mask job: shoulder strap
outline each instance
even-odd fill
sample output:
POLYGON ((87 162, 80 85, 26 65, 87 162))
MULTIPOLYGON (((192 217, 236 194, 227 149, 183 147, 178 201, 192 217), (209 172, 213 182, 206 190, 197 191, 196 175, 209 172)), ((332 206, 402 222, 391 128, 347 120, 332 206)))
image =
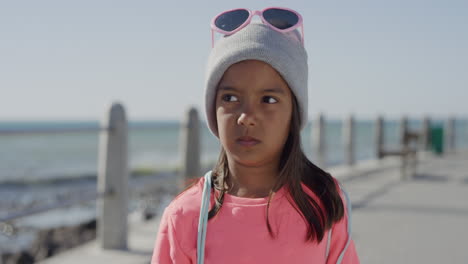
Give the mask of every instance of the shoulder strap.
MULTIPOLYGON (((351 212, 352 208, 351 202, 347 193, 340 183, 338 183, 339 186, 344 195, 346 200, 347 212, 348 213, 347 218, 347 229, 348 237, 345 246, 339 256, 336 263, 339 264, 341 263, 345 253, 348 247, 351 240, 352 222, 351 212)), ((326 258, 328 258, 332 232, 332 228, 330 228, 328 235, 328 239, 326 249, 326 258)))
POLYGON ((206 173, 204 177, 205 181, 204 183, 202 196, 201 203, 199 221, 198 227, 197 248, 197 264, 203 264, 204 260, 206 233, 208 216, 208 212, 210 203, 211 185, 211 175, 212 171, 211 170, 206 173))
POLYGON ((332 233, 332 229, 331 227, 328 233, 328 236, 326 250, 326 259, 328 259, 329 253, 330 244, 331 240, 332 233))

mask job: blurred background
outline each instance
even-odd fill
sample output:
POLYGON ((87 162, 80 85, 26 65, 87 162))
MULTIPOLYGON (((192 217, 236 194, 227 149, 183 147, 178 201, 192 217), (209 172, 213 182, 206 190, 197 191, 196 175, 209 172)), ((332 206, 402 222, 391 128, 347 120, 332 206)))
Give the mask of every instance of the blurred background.
MULTIPOLYGON (((304 19, 305 45, 309 60, 309 125, 302 131, 304 151, 314 161, 311 137, 313 120, 320 112, 326 116, 326 167, 344 163, 342 132, 343 120, 352 113, 356 120, 356 157, 358 161, 374 159, 376 155, 374 143, 374 121, 379 115, 385 118, 385 144, 392 147, 399 144, 399 119, 408 115, 410 128, 420 129, 423 117, 430 117, 434 124, 443 124, 447 118, 455 118, 455 140, 457 148, 468 149, 468 76, 466 72, 468 65, 468 1, 451 1, 414 0, 341 2, 325 1, 202 1, 42 1, 0 1, 0 216, 4 217, 17 212, 66 199, 84 196, 95 189, 98 166, 98 129, 112 102, 120 102, 125 108, 129 123, 128 154, 131 184, 136 189, 159 177, 170 177, 180 172, 181 160, 180 134, 182 121, 189 107, 194 107, 200 112, 201 162, 206 169, 217 159, 220 144, 206 127, 203 100, 205 64, 211 48, 210 20, 217 14, 228 9, 242 7, 257 10, 272 6, 289 7, 301 13, 304 19), (48 133, 59 130, 77 131, 65 133, 48 133)), ((0 246, 6 252, 14 252, 26 247, 35 239, 35 230, 85 222, 95 218, 95 204, 70 210, 66 213, 53 213, 18 223, 26 230, 13 237, 0 233, 0 246)), ((137 210, 140 206, 136 193, 129 210, 137 210)))

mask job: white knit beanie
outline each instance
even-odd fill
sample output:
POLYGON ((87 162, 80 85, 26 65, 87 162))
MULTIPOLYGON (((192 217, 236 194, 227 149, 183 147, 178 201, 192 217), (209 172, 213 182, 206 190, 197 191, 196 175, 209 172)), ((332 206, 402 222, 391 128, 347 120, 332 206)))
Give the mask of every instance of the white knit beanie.
POLYGON ((216 43, 209 56, 205 76, 205 114, 209 129, 215 136, 219 138, 217 127, 215 104, 215 97, 218 84, 225 72, 231 65, 244 60, 259 60, 269 64, 282 76, 297 99, 300 115, 300 130, 304 128, 308 119, 307 115, 308 105, 308 71, 307 54, 300 40, 300 33, 296 30, 286 33, 281 33, 276 31, 261 23, 251 23, 237 32, 228 36, 224 36, 216 43))

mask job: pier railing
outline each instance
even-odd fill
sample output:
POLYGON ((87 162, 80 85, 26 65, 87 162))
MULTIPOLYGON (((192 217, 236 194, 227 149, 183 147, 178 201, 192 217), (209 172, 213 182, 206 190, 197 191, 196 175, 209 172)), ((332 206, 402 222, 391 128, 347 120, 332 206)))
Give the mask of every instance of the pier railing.
POLYGON ((42 213, 49 211, 78 205, 87 202, 97 200, 97 237, 102 248, 105 249, 125 249, 127 246, 127 231, 128 197, 128 182, 129 178, 128 161, 128 124, 124 107, 119 103, 112 104, 102 120, 99 128, 57 129, 15 130, 6 130, 0 131, 0 136, 26 134, 56 134, 84 132, 99 132, 98 174, 97 177, 97 190, 94 194, 90 194, 86 199, 71 200, 58 202, 50 205, 42 206, 19 212, 12 213, 0 219, 3 229, 13 229, 13 222, 18 219, 42 213))
MULTIPOLYGON (((128 123, 124 107, 121 103, 114 103, 108 109, 98 128, 61 129, 17 130, 0 131, 0 136, 24 134, 42 134, 88 132, 99 132, 98 165, 97 187, 96 192, 85 199, 63 201, 58 203, 11 214, 5 217, 0 218, 0 224, 13 226, 14 220, 53 210, 74 206, 91 201, 97 201, 97 238, 100 246, 104 249, 127 249, 129 192, 128 183, 129 179, 128 138, 128 123)), ((407 117, 403 117, 400 124, 400 146, 395 149, 389 149, 384 145, 383 118, 379 116, 375 122, 375 143, 377 158, 381 159, 386 156, 397 155, 402 157, 402 178, 405 179, 411 176, 407 170, 408 161, 415 158, 415 153, 419 151, 426 151, 430 148, 429 118, 424 119, 422 128, 418 131, 409 131, 407 123, 407 117)), ((182 156, 182 169, 177 180, 179 188, 183 188, 188 179, 201 175, 200 159, 201 155, 201 144, 200 121, 195 107, 190 107, 182 121, 180 136, 180 152, 182 156)), ((321 167, 326 167, 326 154, 327 150, 325 142, 326 133, 325 128, 325 117, 321 112, 313 122, 312 133, 312 148, 316 159, 314 163, 321 167)), ((344 158, 345 164, 351 167, 356 163, 355 150, 355 120, 351 114, 343 121, 342 134, 342 139, 344 143, 344 158)), ((455 138, 454 119, 450 118, 445 125, 445 152, 452 152, 455 148, 455 138)))

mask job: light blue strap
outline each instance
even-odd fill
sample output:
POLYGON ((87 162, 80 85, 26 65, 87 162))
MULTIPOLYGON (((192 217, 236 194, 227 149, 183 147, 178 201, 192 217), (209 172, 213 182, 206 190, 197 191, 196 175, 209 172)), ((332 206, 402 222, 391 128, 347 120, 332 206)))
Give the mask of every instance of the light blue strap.
POLYGON ((326 259, 328 259, 330 245, 332 233, 332 229, 331 227, 328 233, 328 237, 326 249, 326 259))
POLYGON ((201 204, 200 212, 198 229, 197 246, 197 264, 204 264, 204 259, 206 235, 207 224, 208 216, 208 212, 210 203, 211 183, 211 170, 204 175, 205 180, 203 190, 201 204))
POLYGON ((341 263, 348 246, 351 240, 352 222, 351 213, 352 207, 351 202, 347 193, 340 185, 340 187, 345 196, 346 200, 348 216, 347 219, 348 220, 347 225, 347 230, 348 236, 347 241, 344 248, 338 258, 336 263, 339 264, 341 263))
MULTIPOLYGON (((347 218, 347 230, 348 236, 347 241, 344 248, 340 254, 338 258, 336 263, 339 264, 341 263, 343 258, 351 239, 351 229, 352 225, 351 220, 351 211, 352 205, 351 207, 351 202, 347 193, 341 185, 339 185, 341 190, 343 193, 345 197, 346 201, 348 215, 347 218)), ((332 233, 332 228, 330 228, 328 235, 328 239, 326 249, 326 259, 328 259, 330 246, 332 233)))

